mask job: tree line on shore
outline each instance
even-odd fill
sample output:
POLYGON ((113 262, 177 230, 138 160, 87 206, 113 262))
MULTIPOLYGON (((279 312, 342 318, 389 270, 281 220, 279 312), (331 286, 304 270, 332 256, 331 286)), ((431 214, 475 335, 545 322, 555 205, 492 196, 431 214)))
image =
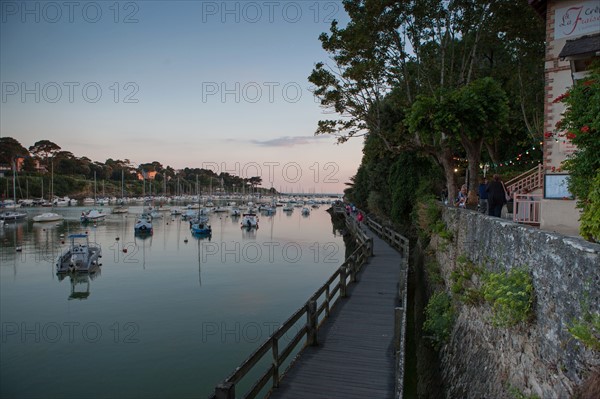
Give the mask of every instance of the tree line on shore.
POLYGON ((0 197, 12 197, 12 168, 16 167, 19 172, 19 187, 18 198, 35 197, 48 196, 51 189, 56 196, 66 196, 81 197, 93 194, 95 178, 98 183, 98 192, 120 196, 123 188, 125 195, 130 196, 146 194, 165 194, 169 195, 223 192, 247 192, 255 191, 266 192, 265 188, 259 188, 263 179, 259 176, 246 178, 223 172, 218 174, 211 170, 193 167, 186 167, 180 170, 176 170, 170 166, 163 166, 161 162, 156 161, 135 165, 128 159, 121 160, 109 158, 105 162, 93 161, 86 156, 78 157, 68 151, 64 151, 59 145, 49 140, 39 140, 27 149, 17 140, 11 137, 1 137, 0 142, 0 165, 5 171, 6 177, 0 181, 0 197), (52 179, 53 187, 49 187, 52 179))

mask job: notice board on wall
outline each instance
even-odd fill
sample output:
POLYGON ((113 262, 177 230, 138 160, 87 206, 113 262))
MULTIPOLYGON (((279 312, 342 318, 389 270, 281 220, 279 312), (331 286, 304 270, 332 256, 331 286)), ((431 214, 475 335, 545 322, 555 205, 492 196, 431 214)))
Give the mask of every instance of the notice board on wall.
POLYGON ((574 197, 570 192, 568 188, 568 174, 545 174, 544 191, 544 199, 573 199, 574 197))

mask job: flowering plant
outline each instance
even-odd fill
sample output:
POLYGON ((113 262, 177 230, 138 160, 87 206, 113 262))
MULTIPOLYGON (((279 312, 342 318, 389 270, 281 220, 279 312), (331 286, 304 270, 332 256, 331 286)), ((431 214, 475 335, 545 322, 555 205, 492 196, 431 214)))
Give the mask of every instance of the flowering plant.
MULTIPOLYGON (((597 190, 598 179, 594 179, 600 171, 600 62, 592 66, 591 74, 586 78, 577 82, 563 95, 558 97, 555 101, 564 103, 566 108, 562 120, 556 125, 566 131, 565 137, 570 140, 577 148, 573 154, 565 163, 565 169, 569 171, 570 177, 568 181, 569 189, 578 199, 578 207, 582 208, 582 226, 590 225, 585 219, 589 213, 585 210, 591 207, 594 200, 589 194, 597 190)), ((581 231, 584 237, 591 239, 598 237, 597 232, 591 234, 581 231)))

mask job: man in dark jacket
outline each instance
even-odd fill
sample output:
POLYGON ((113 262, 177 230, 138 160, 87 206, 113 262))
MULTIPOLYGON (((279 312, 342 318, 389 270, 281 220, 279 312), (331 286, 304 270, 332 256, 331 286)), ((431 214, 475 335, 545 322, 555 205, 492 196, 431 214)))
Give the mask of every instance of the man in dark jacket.
POLYGON ((494 174, 493 179, 488 185, 486 190, 488 194, 488 199, 489 215, 491 216, 500 217, 502 208, 506 201, 506 192, 498 174, 494 174))
POLYGON ((488 214, 488 199, 487 184, 488 182, 486 178, 484 177, 480 184, 478 189, 479 193, 479 211, 484 214, 488 214))

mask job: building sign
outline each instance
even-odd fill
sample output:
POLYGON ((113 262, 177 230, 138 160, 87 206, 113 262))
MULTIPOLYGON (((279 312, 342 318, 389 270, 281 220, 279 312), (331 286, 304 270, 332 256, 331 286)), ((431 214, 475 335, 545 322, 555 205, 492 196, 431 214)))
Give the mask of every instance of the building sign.
POLYGON ((564 174, 546 174, 544 184, 544 199, 574 199, 568 188, 568 175, 564 174))
POLYGON ((557 8, 555 12, 555 39, 568 38, 573 38, 587 34, 591 34, 600 32, 600 3, 597 1, 587 1, 578 3, 571 6, 562 8, 557 8))

